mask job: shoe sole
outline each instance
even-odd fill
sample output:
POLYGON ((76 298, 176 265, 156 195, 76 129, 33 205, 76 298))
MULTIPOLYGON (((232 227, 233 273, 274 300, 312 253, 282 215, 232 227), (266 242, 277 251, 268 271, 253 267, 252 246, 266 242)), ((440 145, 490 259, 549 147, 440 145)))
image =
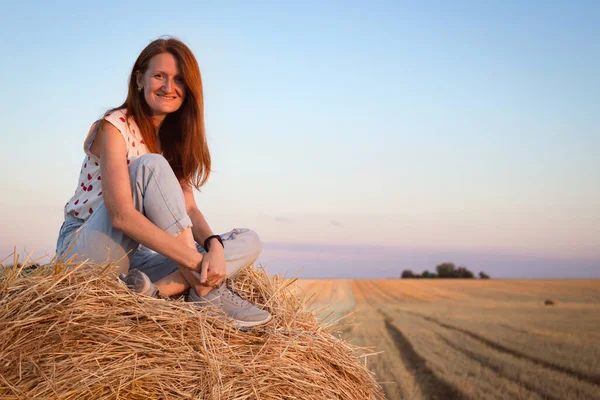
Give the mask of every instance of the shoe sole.
POLYGON ((245 321, 237 320, 233 319, 233 324, 237 327, 244 327, 244 328, 248 327, 252 327, 264 324, 272 320, 272 315, 268 315, 264 320, 258 321, 245 321))

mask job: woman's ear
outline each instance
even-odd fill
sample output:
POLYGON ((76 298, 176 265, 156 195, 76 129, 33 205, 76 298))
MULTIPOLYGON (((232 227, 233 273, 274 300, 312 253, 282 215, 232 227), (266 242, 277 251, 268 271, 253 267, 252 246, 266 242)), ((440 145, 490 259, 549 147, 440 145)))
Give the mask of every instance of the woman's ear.
POLYGON ((143 75, 139 70, 135 72, 136 78, 136 82, 138 90, 142 91, 139 89, 142 88, 143 88, 143 75))

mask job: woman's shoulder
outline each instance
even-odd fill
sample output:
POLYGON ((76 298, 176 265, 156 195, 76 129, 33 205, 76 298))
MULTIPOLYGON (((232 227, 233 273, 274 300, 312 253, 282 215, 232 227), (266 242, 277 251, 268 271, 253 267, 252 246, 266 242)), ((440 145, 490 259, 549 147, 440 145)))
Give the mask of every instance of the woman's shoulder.
POLYGON ((117 109, 113 109, 106 112, 103 117, 95 121, 92 125, 84 142, 84 151, 90 156, 91 147, 97 135, 100 130, 110 129, 114 128, 120 133, 127 143, 131 141, 130 137, 133 135, 132 129, 130 127, 129 119, 134 120, 128 117, 127 108, 119 108, 117 109), (110 123, 108 124, 102 124, 103 121, 110 123))
POLYGON ((130 136, 134 138, 138 137, 138 132, 140 131, 134 117, 128 111, 125 107, 117 109, 110 110, 105 114, 104 119, 116 127, 125 137, 130 136))
POLYGON ((125 134, 128 129, 128 121, 129 117, 126 108, 122 108, 118 109, 113 109, 106 112, 103 119, 107 121, 116 127, 120 131, 125 134))
POLYGON ((136 151, 131 154, 138 155, 147 152, 141 132, 132 114, 125 108, 120 108, 118 109, 110 110, 105 115, 104 120, 107 121, 119 131, 125 140, 129 151, 136 151))

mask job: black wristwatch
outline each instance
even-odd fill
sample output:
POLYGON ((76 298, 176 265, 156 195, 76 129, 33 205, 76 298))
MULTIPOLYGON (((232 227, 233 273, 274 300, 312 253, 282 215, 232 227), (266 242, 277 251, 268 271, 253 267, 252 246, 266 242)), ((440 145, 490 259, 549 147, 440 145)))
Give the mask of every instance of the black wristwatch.
POLYGON ((210 245, 210 241, 213 239, 217 239, 218 241, 224 249, 224 245, 222 240, 220 236, 218 235, 211 235, 205 239, 204 244, 203 246, 206 252, 209 252, 210 245))

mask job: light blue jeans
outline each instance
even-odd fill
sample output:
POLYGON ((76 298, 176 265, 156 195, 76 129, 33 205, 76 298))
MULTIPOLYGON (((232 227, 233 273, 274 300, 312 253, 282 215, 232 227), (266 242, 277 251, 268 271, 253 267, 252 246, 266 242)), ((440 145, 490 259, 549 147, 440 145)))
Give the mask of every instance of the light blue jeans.
MULTIPOLYGON (((155 282, 177 271, 178 267, 173 261, 143 246, 113 227, 104 203, 85 221, 68 214, 58 234, 56 257, 68 259, 73 256, 75 260, 87 260, 97 263, 110 262, 125 269, 136 268, 144 272, 155 282)), ((154 224, 174 237, 178 236, 185 229, 193 225, 187 214, 182 189, 168 162, 163 156, 156 154, 146 154, 129 163, 130 181, 134 207, 148 218, 154 224)), ((261 251, 260 239, 254 231, 247 229, 234 229, 224 234, 220 235, 224 243, 224 252, 228 278, 236 274, 240 269, 256 262, 261 251)), ((198 252, 205 253, 201 245, 197 243, 198 252)))

